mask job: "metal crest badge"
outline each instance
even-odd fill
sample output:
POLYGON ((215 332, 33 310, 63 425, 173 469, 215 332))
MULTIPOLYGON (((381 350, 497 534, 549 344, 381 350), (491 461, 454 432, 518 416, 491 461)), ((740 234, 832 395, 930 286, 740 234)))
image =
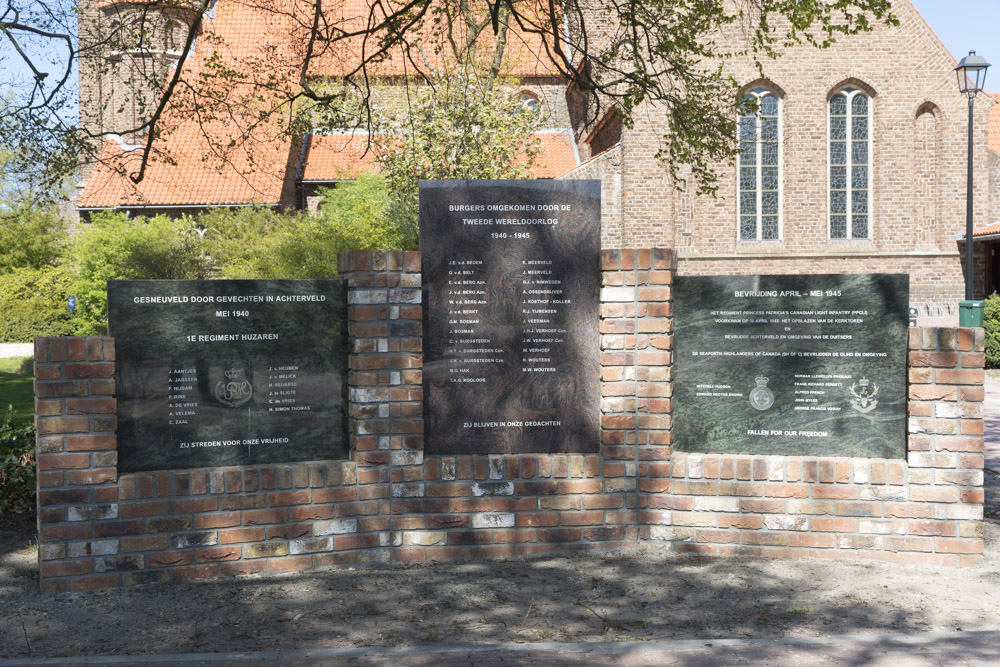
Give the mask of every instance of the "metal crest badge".
POLYGON ((253 389, 251 384, 243 375, 244 371, 241 369, 234 368, 225 371, 225 380, 220 381, 215 388, 215 393, 218 400, 225 405, 229 407, 238 407, 243 405, 249 401, 253 394, 253 389))
POLYGON ((749 397, 751 405, 756 409, 762 411, 769 409, 774 404, 774 397, 773 393, 767 386, 769 380, 767 377, 759 376, 755 378, 756 386, 750 393, 749 397))
POLYGON ((872 411, 878 405, 878 400, 874 398, 879 393, 879 388, 877 384, 864 377, 852 385, 850 390, 854 397, 850 401, 853 408, 860 412, 865 413, 872 411))

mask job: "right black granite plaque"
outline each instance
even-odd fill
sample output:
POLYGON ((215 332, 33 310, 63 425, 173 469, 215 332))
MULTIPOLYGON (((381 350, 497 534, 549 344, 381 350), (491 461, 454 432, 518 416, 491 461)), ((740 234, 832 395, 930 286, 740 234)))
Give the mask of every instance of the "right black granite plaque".
POLYGON ((895 458, 906 457, 907 344, 908 275, 899 274, 868 274, 860 275, 829 275, 676 277, 674 288, 675 383, 673 397, 673 442, 676 450, 694 452, 895 458))
POLYGON ((420 186, 420 228, 423 275, 425 447, 427 454, 504 454, 538 452, 597 452, 599 447, 600 387, 599 383, 600 181, 421 181, 420 186))

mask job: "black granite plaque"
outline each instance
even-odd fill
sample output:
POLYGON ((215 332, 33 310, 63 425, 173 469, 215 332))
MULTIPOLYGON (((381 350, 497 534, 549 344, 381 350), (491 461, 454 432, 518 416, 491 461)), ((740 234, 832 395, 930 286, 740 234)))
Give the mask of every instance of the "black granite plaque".
POLYGON ((906 457, 907 345, 908 275, 869 274, 865 275, 830 275, 677 277, 674 286, 675 328, 674 447, 680 451, 897 458, 906 457))
POLYGON ((118 399, 118 465, 121 472, 347 458, 343 409, 346 366, 346 303, 344 284, 338 280, 264 281, 163 281, 109 281, 109 332, 115 339, 117 361, 116 388, 118 399))
POLYGON ((421 181, 420 186, 420 233, 423 268, 425 445, 427 454, 497 454, 539 452, 597 452, 599 445, 599 353, 600 181, 421 181))

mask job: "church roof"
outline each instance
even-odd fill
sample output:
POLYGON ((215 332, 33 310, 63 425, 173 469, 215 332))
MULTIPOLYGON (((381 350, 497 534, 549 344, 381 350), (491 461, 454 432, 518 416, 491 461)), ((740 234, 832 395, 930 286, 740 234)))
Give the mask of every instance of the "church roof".
MULTIPOLYGON (((300 177, 301 182, 329 182, 354 179, 360 173, 377 169, 376 158, 377 140, 370 142, 368 132, 344 130, 318 132, 308 135, 305 140, 300 177)), ((540 144, 540 153, 536 155, 531 168, 533 178, 557 178, 579 165, 579 157, 573 132, 569 129, 538 130, 532 135, 540 144)), ((526 159, 522 155, 517 159, 526 159)))
MULTIPOLYGON (((373 155, 359 148, 361 142, 344 135, 311 135, 305 148, 306 162, 299 164, 300 151, 276 123, 258 122, 250 112, 254 104, 265 108, 275 100, 257 99, 256 94, 273 84, 256 80, 277 72, 279 80, 299 82, 299 73, 290 63, 302 62, 314 4, 301 0, 219 0, 211 15, 206 15, 196 46, 185 67, 184 79, 194 85, 181 86, 158 124, 162 135, 154 141, 144 178, 137 185, 129 177, 137 172, 143 149, 113 139, 105 142, 98 161, 79 198, 79 209, 92 209, 113 207, 278 204, 297 169, 304 180, 328 180, 345 169, 348 176, 372 165, 373 155), (209 95, 195 92, 199 76, 229 67, 238 73, 209 95)), ((559 74, 544 56, 541 38, 511 29, 505 51, 506 74, 522 78, 555 76, 559 74)), ((347 41, 332 47, 318 47, 310 72, 314 81, 332 80, 350 73, 366 47, 359 41, 347 41)), ((326 22, 345 28, 361 25, 379 4, 369 0, 343 0, 327 11, 326 22)), ((563 174, 576 144, 557 133, 542 139, 546 151, 552 146, 558 154, 546 157, 540 178, 563 174)), ((392 52, 372 69, 376 75, 389 77, 414 75, 414 64, 401 51, 392 52)), ((487 28, 483 41, 486 48, 493 44, 492 32, 487 28)), ((421 50, 438 59, 433 49, 421 50)))

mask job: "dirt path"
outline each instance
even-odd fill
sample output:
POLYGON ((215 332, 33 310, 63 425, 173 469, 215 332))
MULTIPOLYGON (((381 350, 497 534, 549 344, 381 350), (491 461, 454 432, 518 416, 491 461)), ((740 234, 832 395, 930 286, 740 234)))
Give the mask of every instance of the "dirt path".
POLYGON ((43 596, 37 592, 35 553, 25 548, 31 534, 21 531, 0 532, 0 657, 45 657, 137 653, 171 653, 436 644, 765 637, 1000 629, 1000 477, 987 472, 987 559, 983 565, 963 570, 936 568, 901 568, 889 564, 791 560, 682 558, 666 554, 574 556, 517 561, 454 562, 370 570, 336 570, 273 579, 144 586, 121 591, 43 596))

